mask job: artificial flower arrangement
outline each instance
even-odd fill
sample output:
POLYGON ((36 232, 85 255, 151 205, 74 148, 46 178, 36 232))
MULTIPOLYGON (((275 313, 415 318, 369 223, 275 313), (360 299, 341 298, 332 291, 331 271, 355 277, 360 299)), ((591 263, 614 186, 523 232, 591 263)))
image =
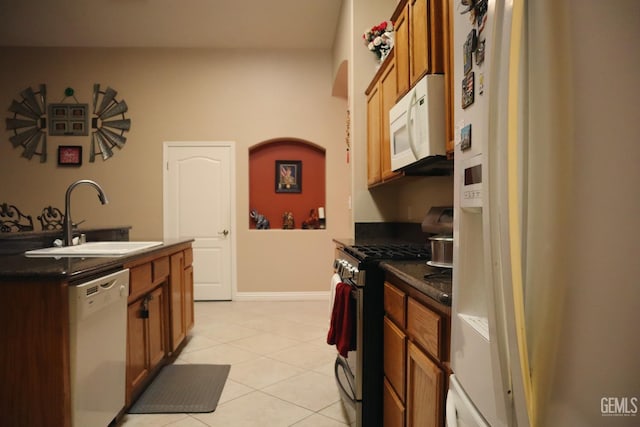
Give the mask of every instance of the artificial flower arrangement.
POLYGON ((363 35, 364 42, 368 49, 374 52, 380 61, 384 60, 393 46, 393 35, 394 27, 392 21, 383 21, 378 25, 374 26, 369 30, 365 31, 363 35))

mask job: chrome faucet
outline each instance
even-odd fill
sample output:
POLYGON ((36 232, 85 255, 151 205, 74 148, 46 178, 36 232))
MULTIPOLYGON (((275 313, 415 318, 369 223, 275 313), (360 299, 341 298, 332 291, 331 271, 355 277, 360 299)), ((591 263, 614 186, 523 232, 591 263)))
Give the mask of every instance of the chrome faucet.
POLYGON ((97 190, 99 199, 103 205, 108 203, 107 197, 100 185, 94 181, 85 179, 83 180, 79 180, 74 182, 67 188, 65 196, 65 210, 63 223, 64 237, 64 246, 73 246, 73 240, 72 231, 73 225, 71 217, 70 201, 70 197, 73 189, 79 185, 84 184, 88 184, 92 186, 97 190))

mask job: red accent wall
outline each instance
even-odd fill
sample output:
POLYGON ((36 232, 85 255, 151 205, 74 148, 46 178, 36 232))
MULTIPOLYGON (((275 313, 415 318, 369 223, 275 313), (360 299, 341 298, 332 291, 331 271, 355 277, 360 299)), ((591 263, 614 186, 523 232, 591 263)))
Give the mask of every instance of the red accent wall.
MULTIPOLYGON (((287 140, 279 140, 261 144, 251 149, 249 155, 249 208, 254 209, 266 216, 272 229, 281 229, 283 212, 289 211, 293 213, 296 229, 302 229, 302 222, 308 218, 311 209, 315 208, 317 213, 319 207, 325 207, 325 187, 326 183, 325 170, 325 153, 323 149, 301 141, 287 140), (276 193, 276 173, 275 164, 276 160, 302 160, 302 166, 301 193, 276 193)), ((247 212, 250 228, 255 229, 255 221, 249 217, 249 212, 247 212)))

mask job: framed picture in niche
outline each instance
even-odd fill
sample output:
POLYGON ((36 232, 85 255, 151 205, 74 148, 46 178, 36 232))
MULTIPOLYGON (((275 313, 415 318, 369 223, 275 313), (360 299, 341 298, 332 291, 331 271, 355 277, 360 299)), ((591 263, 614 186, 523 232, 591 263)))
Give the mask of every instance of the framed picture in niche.
POLYGON ((80 166, 82 163, 82 146, 58 146, 58 166, 80 166))
POLYGON ((300 193, 302 189, 302 161, 298 160, 275 160, 275 189, 276 193, 300 193))

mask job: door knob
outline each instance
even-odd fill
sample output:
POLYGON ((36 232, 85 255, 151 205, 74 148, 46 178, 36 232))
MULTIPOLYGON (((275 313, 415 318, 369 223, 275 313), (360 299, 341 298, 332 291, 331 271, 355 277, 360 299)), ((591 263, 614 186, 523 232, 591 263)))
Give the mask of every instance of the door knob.
POLYGON ((218 234, 224 235, 226 237, 229 233, 229 231, 225 229, 226 230, 221 231, 223 232, 218 232, 218 234))

